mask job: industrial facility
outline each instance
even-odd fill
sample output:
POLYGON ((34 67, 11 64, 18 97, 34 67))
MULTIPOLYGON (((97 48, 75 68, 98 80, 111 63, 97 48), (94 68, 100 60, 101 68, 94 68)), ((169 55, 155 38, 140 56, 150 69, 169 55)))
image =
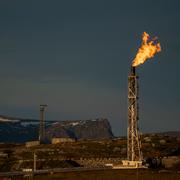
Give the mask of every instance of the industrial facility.
POLYGON ((130 73, 128 77, 128 117, 127 138, 127 159, 122 161, 122 166, 114 166, 113 168, 117 169, 126 168, 145 168, 145 166, 143 166, 143 158, 141 150, 141 143, 139 130, 138 125, 139 116, 138 105, 138 100, 139 96, 138 91, 139 87, 138 86, 138 77, 136 73, 136 67, 143 63, 148 59, 154 57, 155 54, 161 51, 161 48, 160 43, 155 44, 154 40, 149 41, 150 37, 148 33, 144 32, 142 36, 142 43, 135 58, 132 63, 130 70, 130 73))
MULTIPOLYGON (((143 163, 143 157, 141 149, 141 140, 138 125, 139 118, 138 103, 139 94, 138 91, 139 87, 138 86, 138 76, 136 72, 137 66, 144 63, 147 59, 151 58, 157 53, 161 51, 161 48, 160 43, 155 44, 154 40, 150 41, 149 40, 149 36, 150 35, 145 32, 144 31, 142 38, 142 43, 135 58, 132 63, 130 68, 130 72, 128 76, 128 117, 127 138, 127 159, 123 160, 121 164, 121 165, 116 166, 112 165, 114 169, 129 168, 144 168, 143 163)), ((38 141, 30 142, 26 144, 27 147, 36 146, 36 145, 45 143, 46 136, 45 133, 45 111, 47 107, 47 105, 40 105, 40 113, 39 134, 39 143, 38 141)), ((56 144, 64 142, 75 142, 75 139, 69 138, 55 137, 57 138, 52 138, 51 144, 56 144)))

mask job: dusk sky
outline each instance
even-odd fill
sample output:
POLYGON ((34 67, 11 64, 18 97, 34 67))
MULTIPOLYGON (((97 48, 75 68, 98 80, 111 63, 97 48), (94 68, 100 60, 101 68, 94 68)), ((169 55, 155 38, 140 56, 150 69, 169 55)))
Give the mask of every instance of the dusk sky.
POLYGON ((147 1, 139 0, 63 0, 31 0, 0 0, 0 64, 0 114, 18 117, 33 118, 39 119, 39 104, 48 104, 48 108, 46 114, 46 118, 50 120, 63 120, 92 119, 101 117, 108 118, 115 135, 125 135, 127 126, 127 78, 130 68, 131 63, 134 58, 141 43, 141 36, 144 31, 148 32, 152 38, 157 36, 161 44, 162 51, 137 68, 137 72, 139 76, 139 87, 140 115, 139 124, 141 132, 171 131, 180 129, 180 17, 180 0, 151 0, 147 1))

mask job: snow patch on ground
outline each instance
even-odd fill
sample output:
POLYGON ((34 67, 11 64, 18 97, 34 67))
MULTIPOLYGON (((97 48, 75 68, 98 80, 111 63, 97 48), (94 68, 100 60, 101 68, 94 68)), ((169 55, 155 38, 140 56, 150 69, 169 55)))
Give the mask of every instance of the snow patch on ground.
POLYGON ((75 126, 79 125, 79 122, 72 122, 74 123, 70 123, 70 125, 75 126))

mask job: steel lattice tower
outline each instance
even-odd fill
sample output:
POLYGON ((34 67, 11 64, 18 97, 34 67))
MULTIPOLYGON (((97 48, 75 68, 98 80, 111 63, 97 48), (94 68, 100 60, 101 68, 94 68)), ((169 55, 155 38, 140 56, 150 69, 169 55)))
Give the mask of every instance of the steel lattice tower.
POLYGON ((129 76, 128 77, 128 120, 127 139, 127 159, 130 161, 142 161, 141 149, 141 145, 138 130, 138 77, 136 74, 135 67, 131 67, 131 71, 129 76))
POLYGON ((45 108, 48 106, 46 105, 40 105, 40 120, 39 135, 39 139, 40 143, 43 143, 45 140, 45 119, 44 121, 45 117, 45 108))

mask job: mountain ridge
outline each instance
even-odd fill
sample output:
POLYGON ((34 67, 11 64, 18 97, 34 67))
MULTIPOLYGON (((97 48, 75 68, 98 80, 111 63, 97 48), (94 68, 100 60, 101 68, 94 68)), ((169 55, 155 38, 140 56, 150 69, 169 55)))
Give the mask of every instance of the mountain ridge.
MULTIPOLYGON (((114 136, 112 132, 110 124, 108 120, 104 118, 97 118, 99 119, 81 120, 75 120, 69 121, 71 120, 61 121, 46 121, 46 134, 48 139, 50 140, 54 137, 68 137, 76 139, 96 139, 113 138, 114 136)), ((27 141, 38 140, 39 134, 39 120, 32 119, 18 118, 7 116, 0 115, 0 142, 14 142, 23 143, 27 141)))

